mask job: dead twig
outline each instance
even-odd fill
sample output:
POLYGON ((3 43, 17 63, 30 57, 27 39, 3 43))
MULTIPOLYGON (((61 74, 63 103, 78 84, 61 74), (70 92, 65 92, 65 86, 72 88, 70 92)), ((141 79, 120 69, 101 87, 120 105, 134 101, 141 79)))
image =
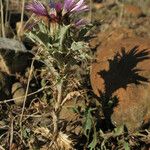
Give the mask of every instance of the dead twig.
POLYGON ((1 20, 2 32, 2 37, 5 37, 5 30, 4 19, 3 6, 2 0, 1 0, 1 4, 0 2, 1 8, 1 20))
POLYGON ((22 0, 22 4, 21 17, 21 23, 18 30, 18 34, 19 38, 18 36, 19 40, 21 40, 21 37, 20 37, 22 33, 23 25, 24 11, 25 4, 25 0, 22 0))
POLYGON ((66 101, 71 99, 75 96, 78 97, 82 94, 78 91, 74 91, 69 93, 68 93, 66 97, 64 99, 61 104, 62 107, 66 101))
POLYGON ((11 150, 11 148, 13 141, 13 136, 14 132, 13 134, 14 128, 14 124, 13 126, 14 120, 14 119, 12 115, 11 114, 11 119, 10 132, 10 137, 9 146, 9 150, 11 150))
MULTIPOLYGON (((22 108, 22 112, 20 118, 20 128, 22 132, 22 121, 25 108, 25 106, 26 102, 29 89, 29 85, 32 77, 32 73, 34 69, 34 66, 33 66, 35 59, 33 59, 31 65, 28 79, 27 86, 25 94, 22 108)), ((21 131, 21 136, 22 138, 22 134, 23 134, 21 131)))
MULTIPOLYGON (((45 86, 47 87, 43 87, 38 90, 27 95, 27 97, 34 95, 46 89, 49 89, 51 87, 49 86, 45 86)), ((25 98, 25 96, 20 96, 20 97, 9 99, 1 101, 0 100, 0 104, 11 102, 13 101, 21 98, 25 98)))

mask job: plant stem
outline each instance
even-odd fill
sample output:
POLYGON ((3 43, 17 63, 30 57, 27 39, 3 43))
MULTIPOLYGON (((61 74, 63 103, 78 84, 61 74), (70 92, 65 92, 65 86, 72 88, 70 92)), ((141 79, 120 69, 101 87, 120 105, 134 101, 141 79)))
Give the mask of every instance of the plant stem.
POLYGON ((52 58, 49 56, 49 59, 45 60, 45 61, 48 66, 47 66, 49 69, 54 78, 54 80, 56 83, 56 90, 57 96, 53 98, 56 99, 54 106, 54 109, 52 113, 53 123, 54 127, 53 128, 53 132, 55 136, 53 137, 56 138, 58 134, 58 126, 59 116, 61 108, 62 99, 63 87, 63 79, 61 79, 57 84, 57 80, 59 76, 60 76, 58 72, 53 65, 52 61, 51 63, 52 58))
POLYGON ((63 84, 63 80, 61 80, 59 84, 58 82, 57 89, 57 94, 58 92, 57 96, 57 100, 56 104, 55 111, 58 110, 61 104, 62 100, 62 90, 63 84))
POLYGON ((63 87, 63 80, 61 80, 60 83, 58 83, 57 87, 56 85, 57 93, 57 101, 55 103, 53 115, 53 121, 54 127, 53 131, 57 138, 58 132, 58 124, 60 112, 61 108, 62 98, 63 89, 62 91, 63 87))

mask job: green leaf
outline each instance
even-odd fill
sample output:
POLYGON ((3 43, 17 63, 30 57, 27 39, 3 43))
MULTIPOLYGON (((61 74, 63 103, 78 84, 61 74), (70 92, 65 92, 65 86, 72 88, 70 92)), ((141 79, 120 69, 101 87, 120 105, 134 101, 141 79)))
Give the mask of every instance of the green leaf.
POLYGON ((80 40, 84 40, 85 38, 85 36, 89 30, 94 26, 90 25, 87 25, 89 26, 85 26, 85 27, 80 29, 78 36, 78 40, 77 38, 78 42, 80 40))
POLYGON ((41 86, 44 87, 46 86, 46 81, 44 77, 41 81, 41 86))
POLYGON ((78 42, 76 42, 74 41, 71 46, 71 50, 72 50, 74 54, 76 59, 79 61, 84 61, 92 58, 90 56, 89 53, 89 48, 88 44, 82 41, 78 42))
POLYGON ((95 125, 94 128, 94 132, 92 141, 88 147, 89 148, 91 149, 89 150, 94 150, 97 144, 97 135, 95 125))
POLYGON ((48 34, 48 30, 45 24, 41 22, 39 24, 38 22, 39 30, 42 32, 48 34))
POLYGON ((124 149, 127 150, 131 150, 129 146, 129 143, 128 142, 124 142, 124 149))
POLYGON ((84 113, 85 117, 84 129, 84 133, 87 138, 89 138, 89 135, 92 128, 93 122, 92 114, 90 113, 94 110, 90 108, 87 108, 85 111, 85 115, 84 113))
POLYGON ((118 136, 123 134, 124 132, 124 125, 122 125, 114 129, 114 136, 118 136))
POLYGON ((59 50, 63 51, 62 50, 64 49, 63 45, 64 47, 64 42, 68 32, 71 26, 72 25, 67 25, 69 26, 65 26, 61 27, 59 35, 59 40, 60 38, 59 43, 59 50))
POLYGON ((79 113, 78 114, 80 113, 78 109, 78 107, 72 107, 72 111, 75 113, 79 113))
POLYGON ((43 39, 42 41, 39 36, 36 32, 32 31, 27 34, 27 35, 34 43, 38 43, 39 45, 43 45, 45 47, 46 46, 44 42, 43 43, 43 39))
POLYGON ((26 34, 28 38, 29 38, 34 42, 40 41, 40 39, 36 36, 36 32, 34 31, 30 31, 30 32, 26 34))
POLYGON ((27 139, 30 137, 30 132, 31 132, 29 128, 24 128, 23 131, 23 137, 27 139))
POLYGON ((88 45, 84 42, 80 41, 81 42, 73 42, 71 46, 71 48, 73 51, 77 51, 85 49, 87 46, 88 45))
POLYGON ((52 43, 52 40, 50 36, 48 36, 48 34, 42 32, 38 32, 40 33, 37 33, 37 35, 42 42, 47 46, 49 46, 47 45, 52 43))
POLYGON ((38 32, 34 31, 30 31, 30 32, 26 34, 34 43, 38 43, 39 45, 43 45, 43 46, 47 48, 45 49, 49 49, 49 47, 52 47, 52 42, 53 44, 52 38, 53 37, 51 37, 46 33, 39 31, 38 32))

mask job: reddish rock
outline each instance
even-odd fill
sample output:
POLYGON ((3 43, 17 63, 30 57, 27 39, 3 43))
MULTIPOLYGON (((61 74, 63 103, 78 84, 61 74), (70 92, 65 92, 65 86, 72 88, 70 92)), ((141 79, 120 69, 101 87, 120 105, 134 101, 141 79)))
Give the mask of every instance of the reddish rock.
POLYGON ((94 4, 94 8, 98 10, 106 6, 102 3, 94 3, 93 6, 94 4))
POLYGON ((127 4, 125 5, 124 5, 123 9, 124 7, 124 13, 131 16, 136 17, 138 17, 142 15, 143 13, 140 7, 132 5, 127 4))
POLYGON ((117 36, 117 29, 112 34, 107 40, 103 41, 101 45, 97 48, 96 57, 96 61, 92 64, 91 71, 91 84, 94 92, 97 96, 101 97, 102 94, 106 94, 107 98, 111 98, 115 96, 117 97, 118 101, 117 105, 113 109, 111 114, 111 118, 113 123, 118 126, 124 124, 126 125, 129 131, 133 131, 138 128, 140 128, 143 124, 143 122, 150 122, 150 86, 149 82, 150 74, 150 60, 149 58, 150 42, 149 44, 150 39, 147 37, 143 38, 141 37, 137 37, 132 34, 128 34, 128 36, 123 36, 127 32, 122 32, 123 35, 117 36), (148 48, 149 50, 144 50, 148 48))
POLYGON ((107 44, 111 42, 112 43, 120 39, 129 38, 127 37, 132 37, 134 34, 132 30, 130 29, 125 28, 121 27, 117 27, 117 28, 111 26, 106 30, 108 31, 101 32, 96 35, 95 38, 93 38, 90 42, 90 46, 93 50, 96 46, 101 45, 107 44))

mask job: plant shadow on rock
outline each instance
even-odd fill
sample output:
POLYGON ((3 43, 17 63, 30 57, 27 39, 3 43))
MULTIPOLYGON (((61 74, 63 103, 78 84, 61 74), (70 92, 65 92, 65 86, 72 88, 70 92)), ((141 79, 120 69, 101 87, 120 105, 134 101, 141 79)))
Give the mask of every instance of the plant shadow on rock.
POLYGON ((149 51, 146 49, 144 49, 140 51, 138 51, 138 46, 136 46, 126 53, 125 48, 121 48, 121 52, 117 52, 112 60, 108 60, 109 64, 109 70, 103 70, 99 72, 98 73, 104 81, 105 85, 105 91, 104 93, 100 92, 100 96, 99 100, 101 101, 102 105, 103 112, 104 114, 106 127, 107 129, 105 130, 111 129, 115 128, 114 127, 111 121, 111 116, 113 112, 114 107, 116 107, 118 103, 118 98, 113 96, 113 93, 120 88, 122 88, 126 89, 129 84, 133 84, 138 85, 142 84, 146 82, 149 82, 147 78, 140 75, 139 72, 143 70, 137 68, 137 64, 141 62, 150 58, 149 51))

